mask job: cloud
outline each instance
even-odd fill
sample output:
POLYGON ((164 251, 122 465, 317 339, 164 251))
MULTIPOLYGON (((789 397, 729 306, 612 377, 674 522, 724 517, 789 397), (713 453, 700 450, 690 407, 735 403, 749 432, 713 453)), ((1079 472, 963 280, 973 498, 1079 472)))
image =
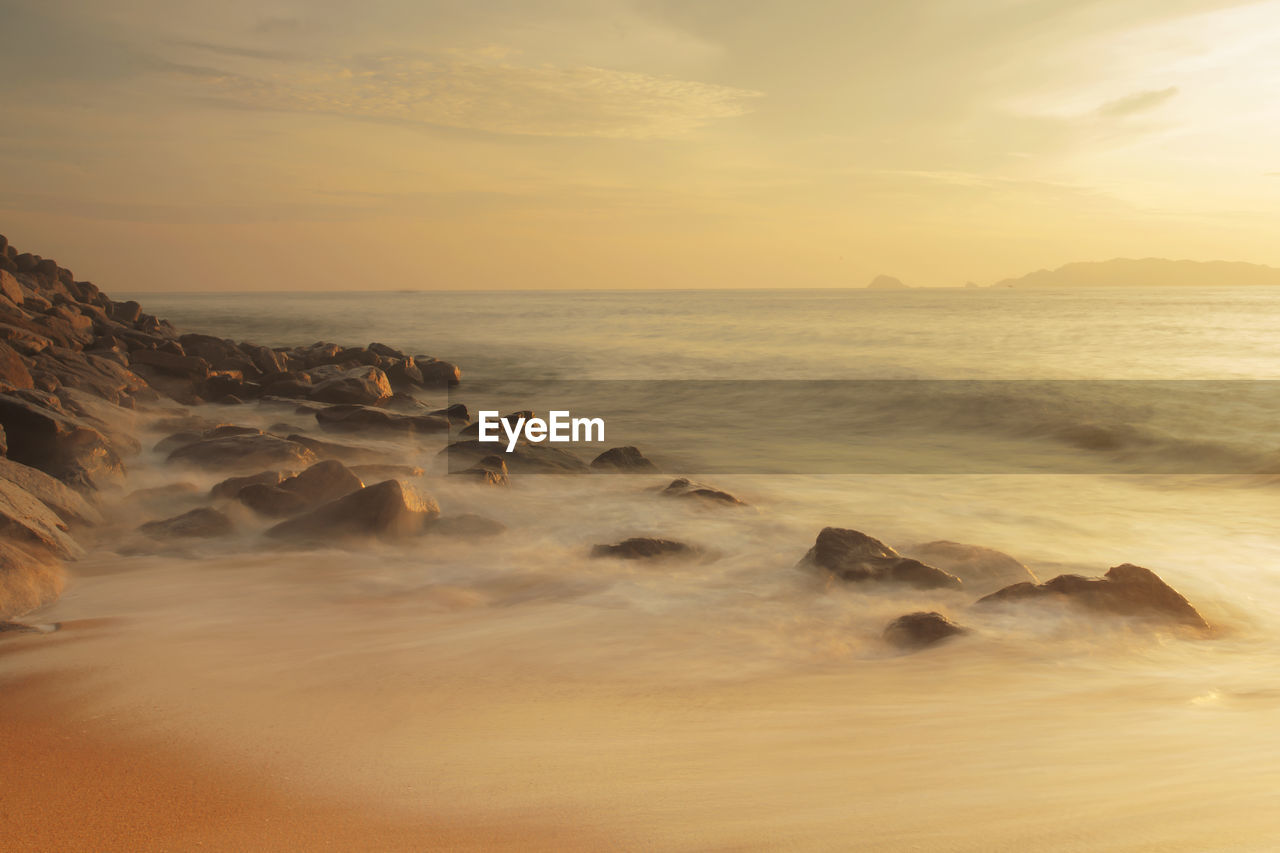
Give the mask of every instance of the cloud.
POLYGON ((1096 111, 1098 115, 1108 118, 1122 118, 1156 109, 1178 94, 1179 90, 1175 85, 1164 89, 1143 91, 1128 95, 1102 104, 1096 111))
POLYGON ((590 66, 518 65, 483 56, 445 57, 381 56, 268 74, 204 73, 184 75, 200 95, 242 108, 401 121, 515 135, 648 139, 681 137, 713 121, 744 115, 758 92, 715 84, 590 66))

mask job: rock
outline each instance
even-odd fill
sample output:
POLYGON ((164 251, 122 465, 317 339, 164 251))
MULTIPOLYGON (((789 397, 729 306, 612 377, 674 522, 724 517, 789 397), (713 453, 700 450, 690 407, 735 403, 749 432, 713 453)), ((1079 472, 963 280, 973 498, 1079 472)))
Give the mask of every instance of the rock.
POLYGON ((16 388, 27 389, 35 387, 32 376, 21 355, 6 343, 0 342, 0 386, 7 390, 16 388))
MULTIPOLYGON (((545 444, 526 444, 519 445, 513 452, 501 451, 501 457, 512 472, 523 474, 558 474, 585 473, 591 470, 581 459, 569 451, 545 444)), ((483 458, 494 454, 495 443, 470 440, 456 442, 440 451, 441 456, 446 454, 450 471, 462 470, 473 465, 483 458)))
POLYGON ((268 536, 281 539, 303 540, 320 543, 357 537, 400 538, 420 534, 428 521, 440 515, 435 501, 396 480, 388 480, 359 490, 301 516, 282 522, 266 532, 268 536))
POLYGON ((7 271, 0 270, 0 294, 18 306, 22 305, 25 298, 21 287, 16 278, 7 271))
POLYGON ((444 417, 452 424, 468 424, 470 420, 469 412, 465 404, 457 403, 442 409, 429 412, 430 415, 438 417, 444 417))
POLYGON ((283 480, 279 485, 281 489, 303 497, 310 507, 332 501, 363 488, 365 484, 357 475, 337 460, 326 460, 314 464, 298 475, 283 480))
POLYGON ((827 572, 837 579, 848 582, 871 581, 900 583, 923 589, 944 588, 960 588, 962 583, 959 578, 942 570, 902 556, 882 542, 855 530, 827 527, 820 532, 814 545, 801 561, 801 566, 812 566, 827 572))
POLYGON ((71 525, 97 525, 103 522, 102 514, 79 494, 60 481, 42 471, 6 458, 0 458, 0 480, 8 481, 30 494, 54 512, 62 522, 71 525))
POLYGON ((287 440, 295 442, 308 448, 320 459, 338 459, 346 461, 374 461, 395 458, 393 454, 368 448, 342 444, 315 439, 296 433, 291 433, 286 436, 287 440))
POLYGON ((664 488, 660 494, 667 497, 691 498, 713 503, 744 506, 745 502, 728 493, 713 487, 691 481, 686 478, 679 478, 674 480, 664 488))
POLYGON ((83 551, 67 532, 66 524, 55 512, 30 493, 11 481, 0 478, 0 528, 7 536, 44 549, 61 558, 74 558, 82 555, 83 551))
POLYGON ((904 649, 917 649, 931 646, 951 637, 967 633, 967 629, 956 624, 938 612, 918 611, 901 616, 891 622, 883 632, 884 639, 891 644, 904 649))
POLYGON ((365 366, 348 370, 333 378, 324 380, 315 386, 309 396, 312 401, 339 404, 374 405, 392 397, 392 389, 385 373, 378 368, 365 366))
POLYGON ((913 547, 904 553, 909 556, 953 574, 962 580, 966 588, 981 593, 1019 582, 1037 582, 1035 575, 1023 564, 1011 556, 990 548, 941 540, 913 547))
POLYGON ((220 424, 206 430, 201 437, 207 439, 230 437, 235 436, 251 436, 262 435, 263 431, 257 428, 232 424, 220 424))
POLYGON ((48 337, 34 330, 23 325, 17 325, 5 322, 0 322, 0 340, 18 352, 23 355, 32 356, 49 348, 53 343, 48 337))
POLYGON ((458 472, 450 472, 460 476, 468 477, 486 485, 503 486, 509 485, 508 470, 504 460, 500 456, 490 455, 481 459, 474 466, 458 472))
POLYGON ((1123 564, 1110 569, 1103 578, 1092 578, 1071 574, 1060 575, 1042 584, 1018 583, 979 599, 976 605, 987 606, 1031 600, 1066 601, 1089 610, 1184 626, 1207 632, 1210 626, 1189 601, 1169 586, 1151 570, 1131 564, 1123 564))
POLYGON ((209 538, 229 534, 233 529, 233 524, 227 515, 216 509, 205 507, 195 509, 171 518, 145 523, 138 528, 140 532, 155 538, 209 538))
POLYGON ((205 438, 203 432, 181 431, 164 437, 154 445, 153 450, 158 453, 168 454, 181 447, 201 441, 205 438))
POLYGON ((656 466, 648 459, 634 446, 624 446, 609 449, 600 454, 590 463, 590 467, 596 469, 635 472, 647 472, 656 470, 656 466))
POLYGON ((273 518, 284 518, 298 514, 314 506, 302 495, 282 489, 279 485, 269 485, 260 483, 247 485, 240 489, 236 496, 238 501, 260 515, 273 518))
POLYGON ((13 619, 51 603, 61 594, 64 584, 64 575, 61 563, 43 549, 26 547, 15 542, 0 540, 0 620, 13 619))
POLYGON ((0 425, 4 430, 7 438, 9 458, 42 471, 76 488, 96 488, 123 477, 123 464, 105 436, 81 419, 58 409, 56 399, 28 399, 19 395, 35 392, 18 392, 13 394, 0 394, 0 425))
POLYGON ((476 514, 464 513, 453 516, 436 518, 427 523, 425 533, 440 535, 464 537, 468 538, 494 536, 503 533, 507 528, 502 523, 476 514))
POLYGON ((179 355, 160 350, 142 349, 131 353, 131 365, 151 367, 165 374, 181 378, 203 380, 209 378, 211 366, 205 359, 193 356, 179 355))
POLYGON ((315 454, 299 444, 270 435, 238 435, 203 440, 177 448, 167 456, 169 462, 186 464, 206 470, 228 469, 232 470, 261 469, 276 466, 302 468, 316 462, 315 454))
POLYGON ((368 345, 367 350, 376 355, 392 359, 403 360, 409 357, 401 351, 381 343, 373 342, 368 345))
MULTIPOLYGON (((505 428, 500 423, 495 425, 490 421, 491 425, 489 429, 491 435, 498 436, 493 441, 485 442, 488 447, 501 449, 506 447, 508 440, 505 428)), ((532 411, 522 410, 500 416, 500 420, 509 423, 514 430, 521 419, 528 420, 536 417, 532 411)), ((458 440, 480 440, 480 421, 468 424, 458 432, 458 440)))
POLYGON ((421 384, 425 387, 436 387, 455 386, 460 384, 461 371, 459 367, 451 363, 428 357, 419 356, 414 359, 415 366, 422 375, 423 379, 421 384))
POLYGON ((427 415, 403 415, 372 407, 359 405, 337 405, 316 411, 314 415, 319 425, 326 430, 338 432, 355 432, 364 431, 427 434, 443 433, 449 431, 450 425, 448 419, 427 415))
POLYGON ((140 304, 132 299, 124 302, 113 302, 107 310, 112 319, 118 322, 126 324, 134 324, 140 319, 142 312, 140 304))
POLYGON ((867 286, 868 289, 885 290, 899 290, 908 289, 908 286, 899 279, 894 277, 882 274, 875 277, 867 286))
POLYGON ((694 547, 678 541, 647 537, 634 537, 615 544, 596 544, 590 553, 593 558, 610 557, 625 559, 652 559, 679 556, 693 556, 698 552, 694 547))
POLYGON ((422 373, 413 361, 408 359, 395 360, 387 369, 386 374, 393 387, 404 387, 408 386, 419 387, 423 385, 425 380, 422 373))
POLYGON ((250 485, 259 485, 276 486, 291 474, 282 471, 275 470, 244 476, 228 478, 214 485, 210 490, 210 497, 217 499, 231 499, 236 498, 241 490, 250 485))
POLYGON ((280 353, 266 347, 242 344, 240 350, 249 357, 256 368, 264 375, 286 373, 288 369, 285 357, 280 353))

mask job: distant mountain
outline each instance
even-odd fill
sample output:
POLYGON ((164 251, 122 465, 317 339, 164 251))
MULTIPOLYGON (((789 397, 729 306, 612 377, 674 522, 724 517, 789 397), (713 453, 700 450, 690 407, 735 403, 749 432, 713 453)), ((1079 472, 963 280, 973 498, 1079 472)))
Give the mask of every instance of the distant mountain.
POLYGON ((1070 263, 1053 270, 1041 270, 995 283, 992 287, 1051 287, 1074 288, 1080 287, 1215 286, 1280 285, 1280 268, 1242 262, 1173 260, 1156 258, 1140 259, 1115 259, 1107 261, 1070 263))
POLYGON ((867 286, 868 289, 887 290, 892 290, 907 289, 910 287, 899 279, 894 277, 882 274, 875 277, 867 286))

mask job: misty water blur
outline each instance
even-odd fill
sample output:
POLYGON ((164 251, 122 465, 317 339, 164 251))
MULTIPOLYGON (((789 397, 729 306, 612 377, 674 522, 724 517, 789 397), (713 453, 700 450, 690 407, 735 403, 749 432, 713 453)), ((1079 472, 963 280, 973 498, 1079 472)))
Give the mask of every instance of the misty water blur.
MULTIPOLYGON (((701 507, 656 496, 664 476, 514 476, 510 489, 486 488, 445 476, 437 441, 370 444, 428 472, 417 482, 448 515, 474 511, 507 525, 502 536, 302 550, 263 546, 265 521, 235 507, 236 534, 210 543, 161 544, 118 532, 199 505, 217 476, 173 469, 146 449, 89 558, 75 565, 69 592, 50 613, 69 628, 22 663, 81 667, 106 712, 145 708, 160 733, 177 733, 327 790, 362 792, 393 808, 565 821, 616 837, 620 847, 988 850, 1243 849, 1280 829, 1269 802, 1280 778, 1274 723, 1280 710, 1280 554, 1274 477, 1091 474, 722 474, 713 483, 747 500, 748 507, 701 507), (1042 580, 1067 571, 1095 575, 1126 561, 1150 567, 1188 597, 1219 630, 1207 641, 1046 607, 1000 612, 970 610, 975 593, 829 586, 795 565, 825 525, 854 527, 900 548, 941 538, 993 547, 1019 558, 1042 580), (973 633, 921 654, 901 655, 879 637, 888 620, 911 610, 941 610, 973 633), (651 534, 702 545, 704 559, 653 564, 587 557, 592 544, 651 534)), ((185 327, 272 345, 375 341, 460 362, 465 383, 451 398, 480 397, 515 379, 1272 379, 1280 362, 1280 295, 1259 291, 1143 292, 848 292, 145 296, 147 307, 185 327)), ((266 428, 283 420, 318 434, 313 423, 287 406, 205 407, 199 415, 266 428)), ((806 410, 744 410, 744 417, 786 418, 803 435, 806 410)), ((1275 441, 1260 422, 1237 440, 1269 453, 1275 441)), ((141 424, 147 449, 165 434, 141 424)))

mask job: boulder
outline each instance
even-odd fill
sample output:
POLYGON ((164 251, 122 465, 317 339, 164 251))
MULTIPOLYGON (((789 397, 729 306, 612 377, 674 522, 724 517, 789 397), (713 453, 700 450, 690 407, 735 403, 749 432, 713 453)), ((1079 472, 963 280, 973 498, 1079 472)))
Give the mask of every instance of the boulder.
POLYGON ((206 470, 226 469, 231 470, 261 469, 277 466, 302 468, 316 462, 315 454, 301 445, 278 437, 267 435, 236 435, 217 438, 204 439, 178 448, 169 454, 168 461, 192 466, 206 470))
POLYGON ((343 444, 315 439, 298 433, 290 433, 286 436, 288 441, 293 441, 308 448, 320 459, 338 459, 351 462, 362 461, 370 462, 394 458, 394 454, 369 448, 343 444))
POLYGON ((979 546, 940 540, 915 546, 905 551, 906 555, 948 572, 960 578, 967 589, 982 593, 1020 582, 1037 582, 1035 575, 1023 564, 1015 558, 996 550, 979 546))
POLYGON ((130 357, 132 365, 150 367, 164 374, 181 378, 203 380, 209 377, 211 369, 209 362, 200 357, 176 354, 158 349, 140 349, 132 353, 130 357))
POLYGON ((598 455, 590 464, 593 469, 631 472, 650 472, 656 470, 656 466, 648 459, 635 446, 623 446, 609 449, 598 455))
POLYGON ((414 360, 414 364, 423 377, 422 383, 423 387, 440 387, 455 386, 460 384, 461 371, 459 367, 449 362, 439 360, 431 357, 417 356, 414 360))
POLYGON ((280 489, 303 497, 309 507, 336 500, 364 487, 363 480, 338 460, 324 460, 316 463, 297 475, 283 480, 279 485, 280 489))
POLYGON ((889 623, 883 633, 884 639, 892 645, 905 649, 919 649, 934 645, 949 638, 967 633, 967 629, 963 628, 937 612, 918 611, 901 616, 889 623))
POLYGON ((220 481, 211 488, 209 494, 213 499, 235 499, 241 490, 248 486, 259 485, 275 486, 292 474, 277 470, 272 470, 244 476, 233 477, 220 481))
POLYGON ((401 359, 392 362, 386 370, 387 376, 393 387, 421 387, 424 383, 424 376, 413 361, 408 359, 401 359))
POLYGON ((319 425, 325 430, 337 432, 359 432, 363 431, 420 434, 446 433, 451 426, 446 418, 428 415, 404 415, 369 406, 357 405, 335 405, 316 411, 314 415, 319 425))
POLYGON ((55 512, 30 493, 11 481, 0 478, 0 530, 9 538, 42 548, 61 558, 74 558, 82 555, 83 551, 67 532, 66 524, 55 512))
POLYGON ((323 543, 358 537, 401 538, 422 533, 427 522, 440 514, 434 500, 395 480, 388 480, 361 489, 301 516, 282 522, 266 532, 273 538, 323 543))
POLYGON ((21 355, 6 343, 0 341, 0 387, 7 389, 27 389, 35 387, 32 376, 21 355))
POLYGON ((12 541, 0 540, 0 620, 14 619, 55 601, 62 592, 65 577, 60 562, 43 549, 24 546, 12 541))
POLYGON ((9 271, 0 270, 0 294, 16 305, 21 306, 25 298, 21 287, 16 278, 9 271))
MULTIPOLYGON (((584 462, 570 451, 549 445, 524 443, 511 452, 501 451, 501 457, 512 472, 523 474, 558 474, 585 473, 590 470, 584 462)), ((487 456, 494 455, 495 443, 471 440, 456 442, 440 451, 440 455, 446 455, 450 472, 470 467, 487 456)))
POLYGON ((827 527, 820 532, 814 545, 801 561, 801 566, 819 569, 842 581, 849 582, 872 581, 898 583, 922 589, 959 588, 963 585, 959 578, 942 570, 902 556, 885 544, 856 530, 827 527))
POLYGON ((1100 579, 1071 574, 1060 575, 1041 584, 1026 582, 1012 585, 979 599, 977 606, 1012 604, 1024 601, 1065 601, 1087 610, 1188 627, 1206 633, 1209 629, 1208 623, 1187 599, 1168 585, 1151 570, 1131 564, 1124 564, 1112 568, 1100 579))
POLYGON ((25 324, 18 324, 7 322, 0 322, 0 340, 22 355, 32 356, 54 345, 50 338, 25 324))
POLYGON ((55 399, 44 398, 36 399, 19 396, 34 392, 20 392, 12 394, 0 394, 0 425, 4 430, 7 438, 9 458, 42 471, 76 488, 95 488, 120 479, 124 475, 122 462, 106 437, 82 419, 61 410, 55 399))
MULTIPOLYGON (((505 448, 508 442, 508 438, 504 427, 499 423, 494 426, 492 420, 489 430, 491 436, 497 435, 495 439, 484 443, 491 448, 505 448)), ((509 423, 513 430, 521 419, 528 420, 536 416, 532 411, 522 410, 500 416, 500 420, 509 423)), ((458 433, 459 440, 480 440, 480 421, 465 425, 458 433)))
POLYGON ((679 478, 674 480, 663 489, 660 494, 665 497, 672 497, 692 499, 719 504, 744 506, 745 502, 722 490, 707 485, 694 482, 686 478, 679 478))
POLYGON ((451 424, 468 424, 470 420, 468 408, 465 404, 459 403, 455 403, 443 409, 433 411, 428 413, 434 416, 446 418, 451 424))
POLYGON ((501 456, 491 455, 481 459, 472 467, 456 472, 450 473, 469 478, 486 485, 503 486, 509 485, 508 469, 501 456))
POLYGON ((672 540, 648 537, 634 537, 615 544, 596 544, 590 553, 593 558, 610 557, 625 559, 652 559, 682 556, 695 556, 698 549, 688 544, 672 540))
POLYGON ((229 534, 234 528, 229 516, 217 509, 201 507, 170 518, 145 523, 137 529, 143 533, 154 538, 209 538, 229 534))
POLYGON ((376 405, 392 396, 392 389, 385 373, 377 367, 365 366, 344 371, 335 377, 319 382, 312 390, 309 396, 312 401, 339 404, 376 405))
POLYGON ((425 472, 423 468, 416 466, 392 464, 362 464, 350 466, 350 470, 365 482, 379 482, 387 479, 410 478, 422 477, 425 472))
POLYGON ((42 471, 6 458, 0 458, 0 478, 24 490, 50 509, 66 524, 87 526, 101 524, 103 520, 101 514, 78 493, 60 481, 42 471))
POLYGON ((296 515, 314 506, 303 495, 283 489, 278 485, 258 483, 243 486, 235 496, 238 501, 260 515, 272 518, 284 518, 296 515))

